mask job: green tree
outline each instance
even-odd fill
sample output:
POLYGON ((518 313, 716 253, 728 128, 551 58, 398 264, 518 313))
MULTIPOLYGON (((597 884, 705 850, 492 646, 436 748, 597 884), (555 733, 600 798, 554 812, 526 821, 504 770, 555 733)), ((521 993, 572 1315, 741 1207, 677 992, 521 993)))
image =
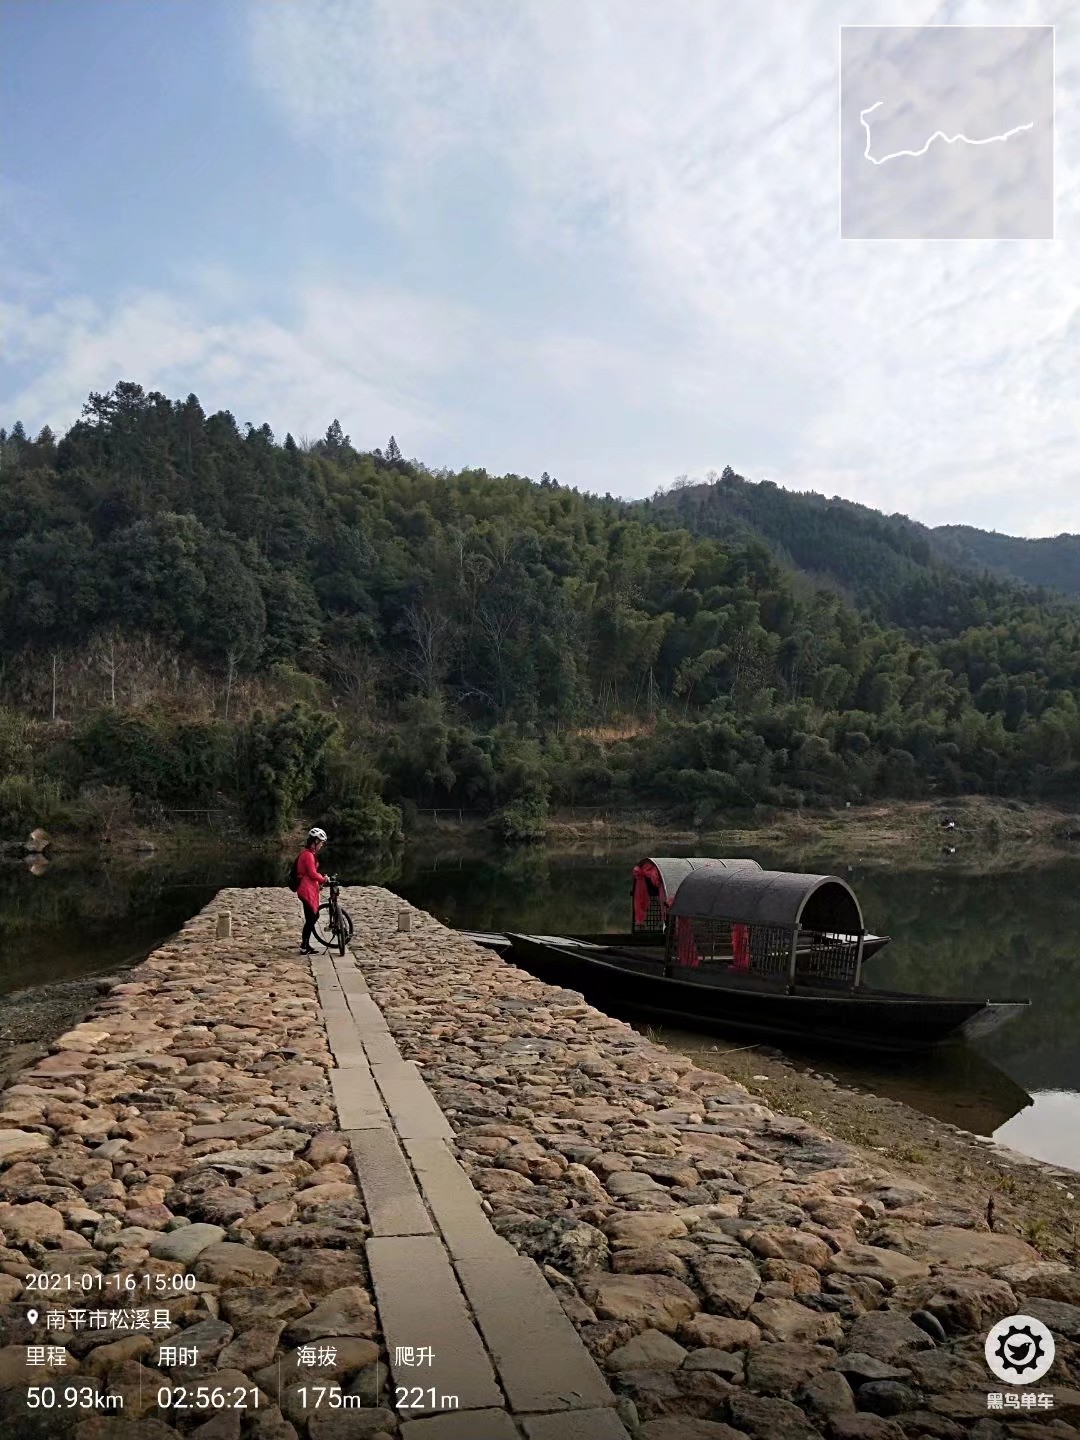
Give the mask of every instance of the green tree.
POLYGON ((272 717, 258 710, 240 733, 237 756, 239 785, 246 822, 253 833, 270 835, 283 833, 293 821, 299 809, 312 790, 326 747, 338 730, 337 722, 331 717, 297 704, 272 717))

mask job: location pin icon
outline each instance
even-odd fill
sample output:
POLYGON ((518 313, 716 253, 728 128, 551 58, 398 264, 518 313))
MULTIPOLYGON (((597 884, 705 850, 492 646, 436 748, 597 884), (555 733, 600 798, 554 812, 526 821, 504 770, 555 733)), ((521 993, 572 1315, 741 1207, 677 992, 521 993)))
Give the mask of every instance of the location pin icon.
POLYGON ((36 1324, 39 1317, 38 1309, 32 1308, 27 1311, 27 1321, 32 1326, 36 1324))

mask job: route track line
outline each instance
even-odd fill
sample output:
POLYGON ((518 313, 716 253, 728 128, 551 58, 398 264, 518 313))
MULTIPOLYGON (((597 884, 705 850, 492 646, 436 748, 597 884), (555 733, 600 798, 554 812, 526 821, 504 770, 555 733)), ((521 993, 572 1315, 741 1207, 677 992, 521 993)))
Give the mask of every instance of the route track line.
POLYGON ((866 144, 863 156, 877 166, 897 158, 906 157, 918 158, 926 153, 935 140, 940 139, 950 145, 961 141, 974 147, 1004 141, 1016 134, 1034 128, 1034 122, 1029 122, 1012 128, 1001 134, 979 139, 972 139, 961 133, 950 137, 940 130, 934 132, 920 150, 902 150, 879 157, 870 155, 871 139, 870 127, 865 118, 886 102, 880 100, 860 111, 860 123, 866 133, 866 144))

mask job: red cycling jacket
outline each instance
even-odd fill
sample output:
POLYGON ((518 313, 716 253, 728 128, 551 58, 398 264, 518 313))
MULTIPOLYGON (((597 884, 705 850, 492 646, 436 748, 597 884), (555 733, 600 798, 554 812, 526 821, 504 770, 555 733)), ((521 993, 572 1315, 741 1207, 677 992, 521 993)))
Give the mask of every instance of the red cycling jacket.
POLYGON ((321 874, 318 868, 314 851, 306 845, 299 854, 296 864, 299 883, 296 893, 300 900, 316 910, 319 906, 319 888, 327 883, 327 877, 321 874))

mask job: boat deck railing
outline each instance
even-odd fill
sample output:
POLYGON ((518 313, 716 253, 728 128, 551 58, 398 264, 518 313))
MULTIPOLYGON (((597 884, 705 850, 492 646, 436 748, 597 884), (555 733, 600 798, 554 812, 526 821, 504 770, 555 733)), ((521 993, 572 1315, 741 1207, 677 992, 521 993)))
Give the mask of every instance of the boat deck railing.
POLYGON ((856 934, 827 933, 777 925, 751 925, 725 919, 706 917, 675 917, 669 927, 667 939, 667 958, 673 973, 680 969, 696 970, 719 962, 728 970, 748 973, 773 982, 824 982, 852 986, 858 982, 860 970, 860 936, 856 934))

